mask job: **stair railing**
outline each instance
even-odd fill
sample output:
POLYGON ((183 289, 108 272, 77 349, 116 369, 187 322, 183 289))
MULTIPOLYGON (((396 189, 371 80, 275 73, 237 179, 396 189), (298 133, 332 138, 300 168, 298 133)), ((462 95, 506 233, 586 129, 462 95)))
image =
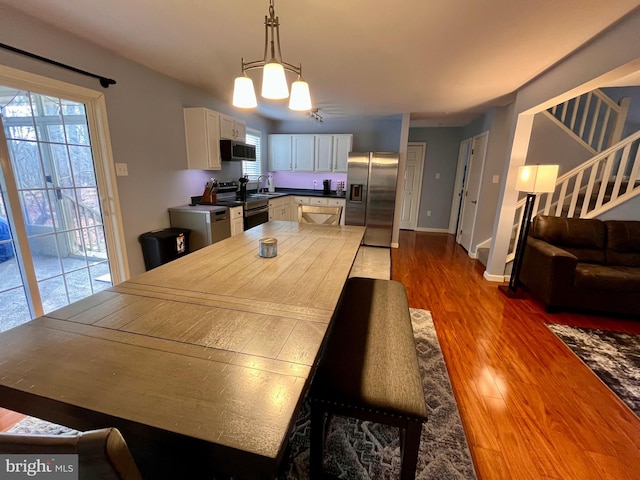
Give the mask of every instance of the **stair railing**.
POLYGON ((615 144, 621 140, 630 104, 630 98, 622 98, 618 104, 600 90, 596 89, 550 108, 546 111, 563 129, 595 154, 615 144))
MULTIPOLYGON (((539 214, 577 218, 593 218, 640 194, 640 130, 617 144, 603 151, 584 163, 557 178, 555 192, 539 194, 535 200, 532 218, 539 214)), ((515 255, 516 235, 524 213, 525 198, 516 203, 514 226, 506 262, 512 261, 515 255)))

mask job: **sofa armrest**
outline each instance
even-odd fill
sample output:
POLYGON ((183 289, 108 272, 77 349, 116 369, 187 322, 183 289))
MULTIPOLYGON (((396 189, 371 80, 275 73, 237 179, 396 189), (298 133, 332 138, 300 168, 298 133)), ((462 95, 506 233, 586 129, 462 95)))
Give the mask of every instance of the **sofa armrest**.
POLYGON ((572 284, 577 261, 577 257, 570 253, 545 241, 528 236, 520 276, 520 280, 548 307, 562 304, 562 299, 570 289, 572 284))

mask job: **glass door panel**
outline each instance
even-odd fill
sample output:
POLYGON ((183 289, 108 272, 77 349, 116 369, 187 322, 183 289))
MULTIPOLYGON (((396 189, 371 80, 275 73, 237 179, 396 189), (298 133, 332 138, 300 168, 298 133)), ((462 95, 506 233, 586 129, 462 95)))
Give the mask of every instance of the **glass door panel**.
POLYGON ((0 109, 13 171, 13 178, 18 194, 20 204, 11 210, 21 212, 33 262, 34 275, 42 302, 43 312, 47 313, 111 286, 111 279, 105 233, 85 108, 84 104, 26 91, 18 91, 0 86, 0 109))

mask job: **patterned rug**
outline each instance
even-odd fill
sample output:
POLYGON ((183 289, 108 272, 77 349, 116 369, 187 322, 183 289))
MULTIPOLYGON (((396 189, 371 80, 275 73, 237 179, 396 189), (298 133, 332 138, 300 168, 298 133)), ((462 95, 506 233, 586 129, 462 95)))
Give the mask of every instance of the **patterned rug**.
POLYGON ((640 418, 640 335, 565 326, 561 325, 547 325, 608 387, 640 418))
MULTIPOLYGON (((472 480, 477 479, 444 361, 430 313, 424 310, 410 309, 429 420, 423 425, 416 476, 417 480, 472 480)), ((325 446, 325 472, 339 478, 358 480, 399 478, 400 464, 399 429, 369 422, 362 422, 351 418, 335 417, 331 423, 325 446)), ((289 453, 279 478, 285 480, 303 480, 309 478, 309 405, 305 404, 297 420, 290 440, 289 453)), ((34 418, 28 417, 11 428, 10 432, 38 434, 69 434, 75 431, 34 418)))

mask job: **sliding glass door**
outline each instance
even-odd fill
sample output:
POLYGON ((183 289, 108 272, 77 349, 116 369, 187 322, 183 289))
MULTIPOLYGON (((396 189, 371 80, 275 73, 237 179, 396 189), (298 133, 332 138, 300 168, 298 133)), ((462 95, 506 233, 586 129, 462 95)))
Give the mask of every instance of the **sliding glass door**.
POLYGON ((85 105, 79 102, 0 85, 0 112, 4 135, 2 149, 7 153, 11 162, 3 162, 0 183, 0 291, 0 332, 44 313, 47 313, 111 286, 112 282, 103 216, 85 105))

